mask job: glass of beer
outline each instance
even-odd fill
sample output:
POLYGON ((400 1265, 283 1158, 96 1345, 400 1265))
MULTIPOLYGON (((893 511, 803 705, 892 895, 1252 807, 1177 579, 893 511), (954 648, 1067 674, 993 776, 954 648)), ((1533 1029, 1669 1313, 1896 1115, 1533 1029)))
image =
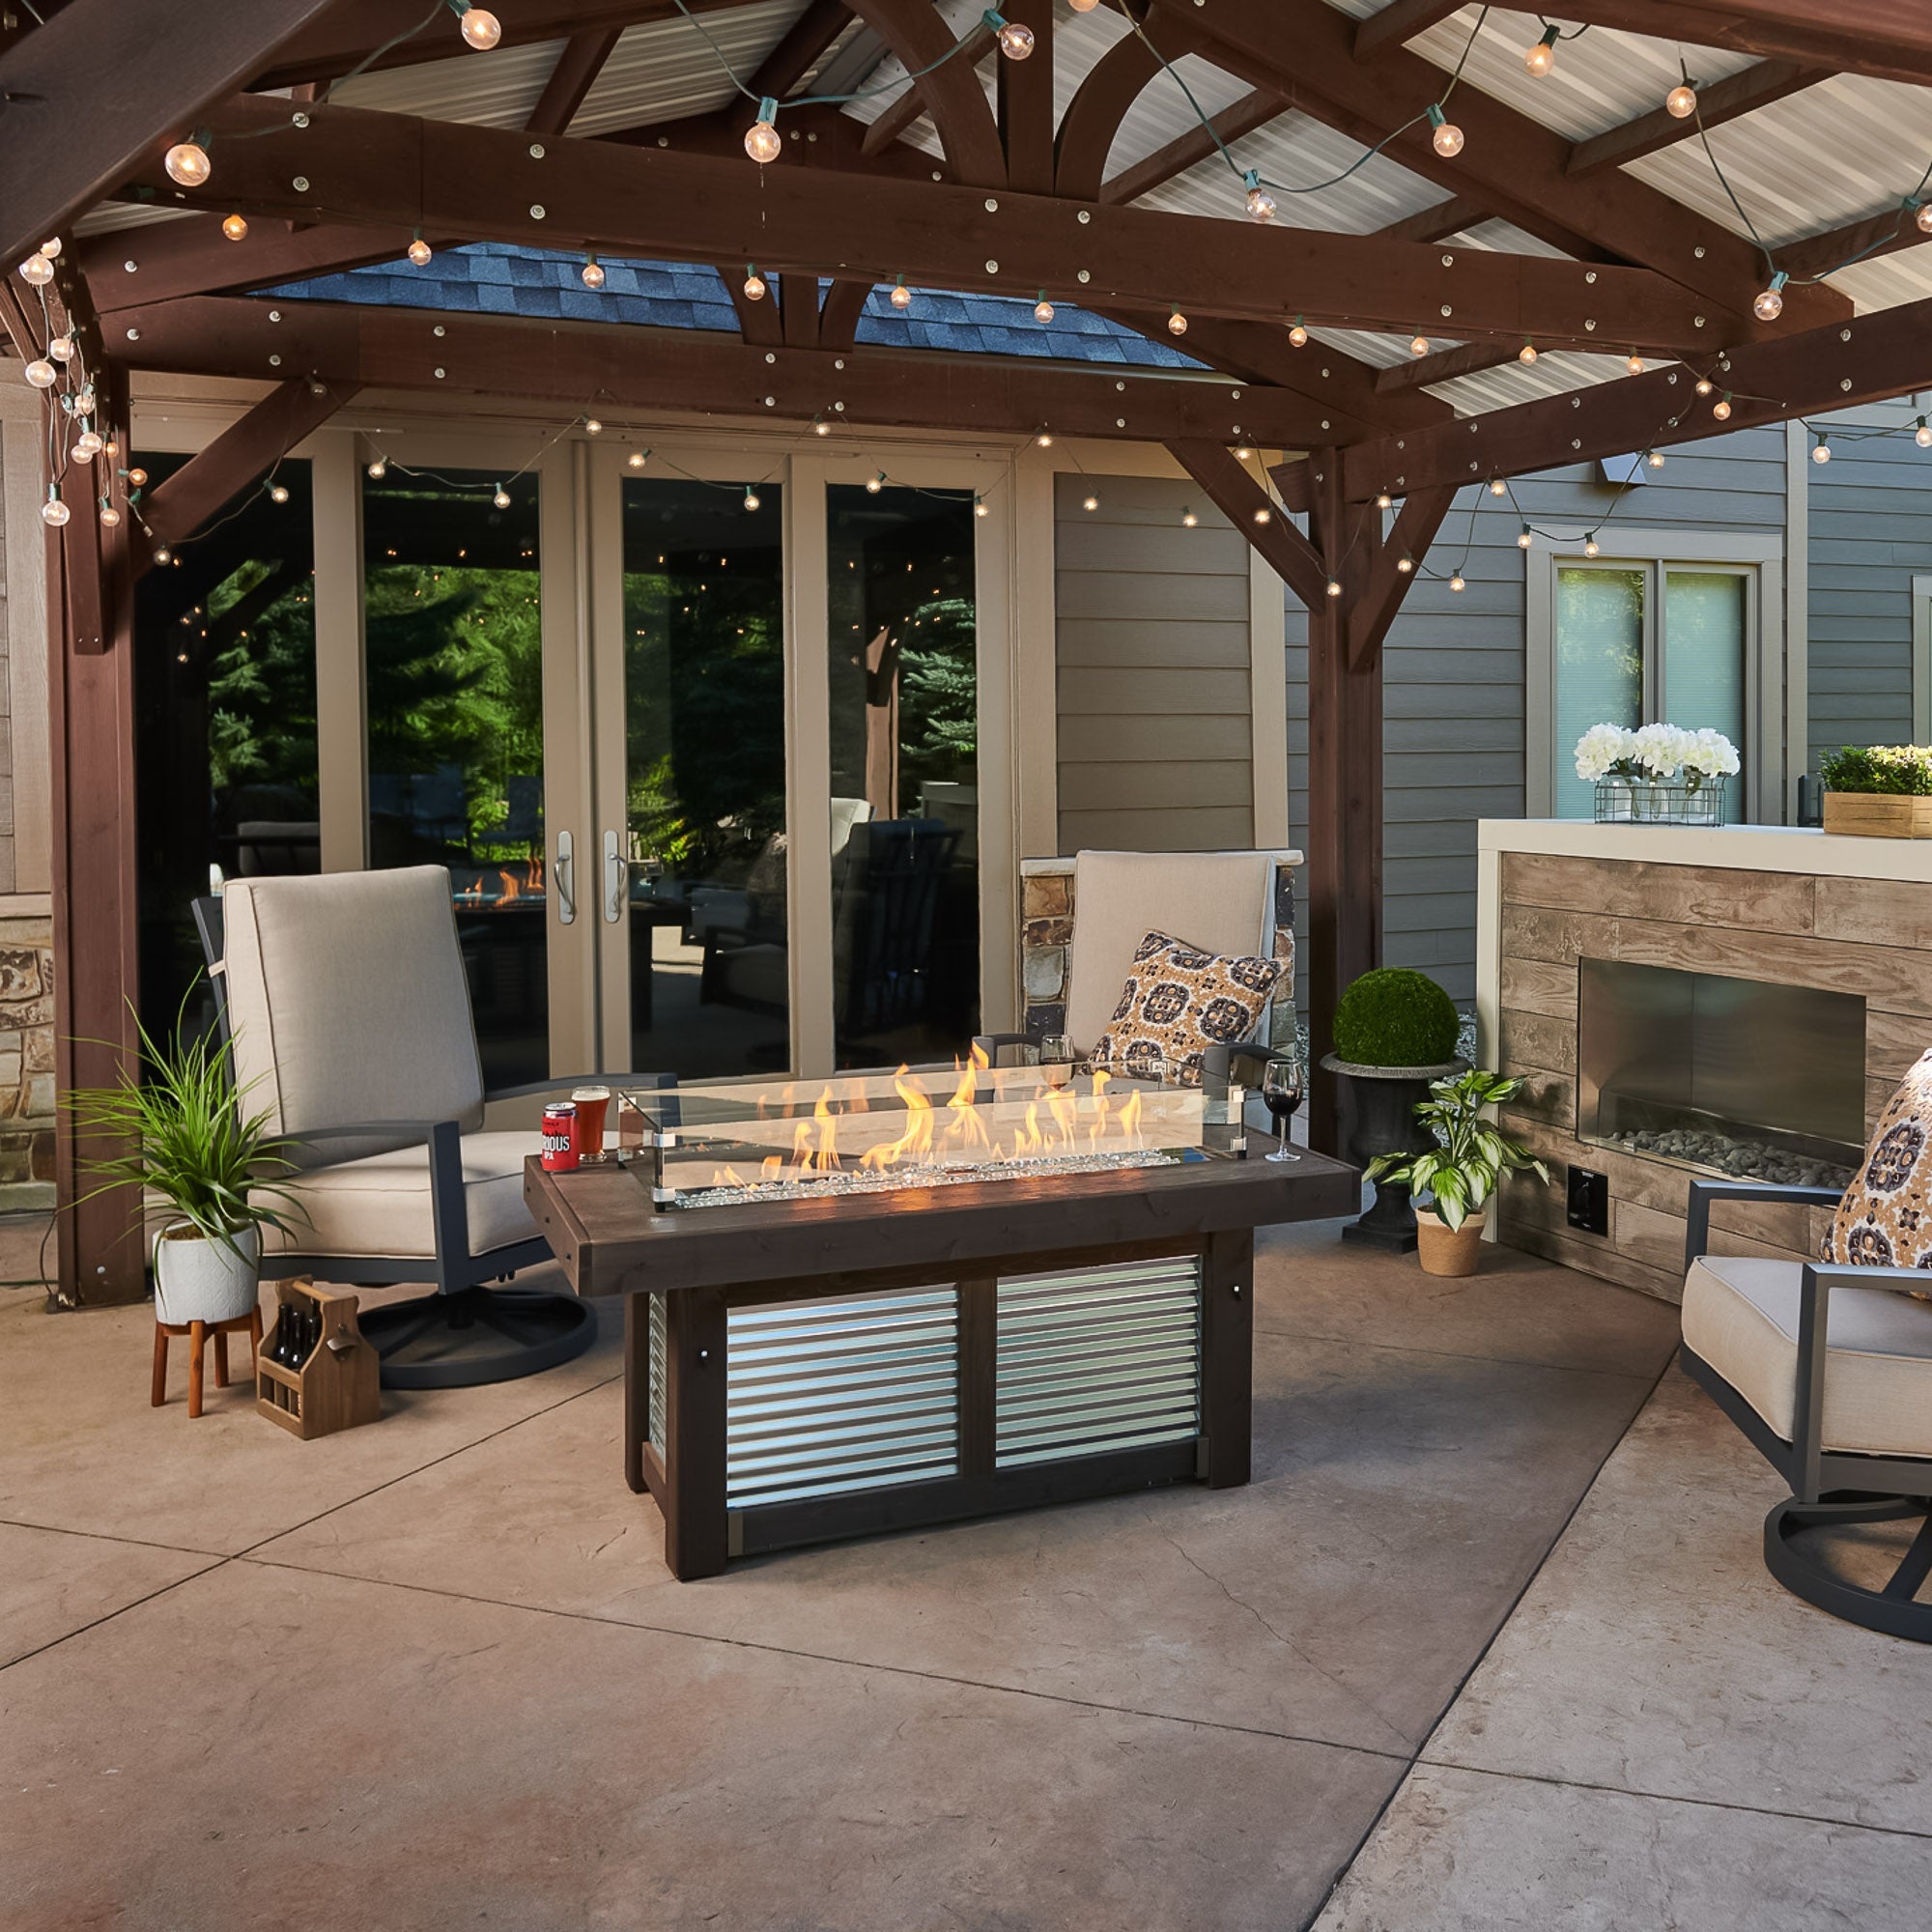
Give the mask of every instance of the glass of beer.
POLYGON ((571 1097, 576 1109, 574 1135, 579 1158, 582 1161, 599 1162, 605 1158, 604 1142, 607 1117, 611 1090, 603 1086, 584 1086, 572 1090, 571 1097))

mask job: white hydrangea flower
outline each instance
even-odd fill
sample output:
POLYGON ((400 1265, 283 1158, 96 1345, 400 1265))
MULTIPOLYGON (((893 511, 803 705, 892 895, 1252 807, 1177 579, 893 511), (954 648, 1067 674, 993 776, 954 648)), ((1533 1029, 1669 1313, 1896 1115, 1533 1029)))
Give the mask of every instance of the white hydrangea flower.
POLYGON ((1708 777, 1734 776, 1741 770, 1741 763, 1736 748, 1728 738, 1710 727, 1703 727, 1691 735, 1691 741, 1683 760, 1687 766, 1708 777))
POLYGON ((1633 753, 1644 771, 1653 779, 1661 781, 1673 778, 1683 766, 1687 753, 1694 742, 1691 734, 1666 723, 1660 722, 1639 726, 1633 736, 1633 753))
POLYGON ((1616 766, 1632 758, 1634 734, 1628 728, 1603 722, 1582 733, 1575 748, 1576 770, 1578 778, 1586 781, 1597 781, 1609 775, 1616 766))

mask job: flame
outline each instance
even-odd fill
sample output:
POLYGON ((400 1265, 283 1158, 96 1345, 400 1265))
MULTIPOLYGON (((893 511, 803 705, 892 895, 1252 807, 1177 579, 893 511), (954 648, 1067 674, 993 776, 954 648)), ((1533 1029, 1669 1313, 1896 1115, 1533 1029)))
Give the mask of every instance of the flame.
POLYGON ((498 896, 497 904, 505 906, 510 905, 523 896, 523 890, 514 874, 506 867, 498 869, 498 877, 501 883, 501 891, 498 896))

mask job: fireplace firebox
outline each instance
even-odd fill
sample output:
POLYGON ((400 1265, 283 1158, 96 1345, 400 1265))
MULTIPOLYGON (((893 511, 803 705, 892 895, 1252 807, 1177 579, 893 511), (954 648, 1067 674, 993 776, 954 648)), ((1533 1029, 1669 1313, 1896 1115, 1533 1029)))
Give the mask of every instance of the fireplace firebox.
POLYGON ((1578 960, 1577 1139, 1729 1176, 1778 1182, 1845 1184, 1858 1164, 1864 1135, 1865 1002, 1858 995, 1691 971, 1587 957, 1578 960))

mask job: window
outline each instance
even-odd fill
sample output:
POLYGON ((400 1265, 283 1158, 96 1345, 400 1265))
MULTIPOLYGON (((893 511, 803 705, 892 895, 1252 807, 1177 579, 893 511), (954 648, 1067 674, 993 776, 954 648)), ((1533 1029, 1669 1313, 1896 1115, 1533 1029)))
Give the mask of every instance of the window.
POLYGON ((1533 561, 1530 611, 1531 762, 1528 806, 1531 814, 1590 818, 1594 810, 1593 786, 1575 775, 1573 746, 1589 726, 1605 722, 1630 726, 1663 720, 1690 729, 1716 728, 1738 746, 1742 769, 1727 788, 1726 820, 1735 823, 1760 815, 1761 801, 1776 805, 1779 717, 1765 718, 1759 696, 1765 611, 1776 610, 1776 596, 1763 580, 1776 571, 1773 539, 1718 539, 1723 550, 1764 550, 1764 558, 1657 554, 1587 560, 1559 553, 1540 559, 1548 575, 1539 582, 1533 561), (1536 745, 1538 721, 1547 721, 1548 746, 1536 745))

